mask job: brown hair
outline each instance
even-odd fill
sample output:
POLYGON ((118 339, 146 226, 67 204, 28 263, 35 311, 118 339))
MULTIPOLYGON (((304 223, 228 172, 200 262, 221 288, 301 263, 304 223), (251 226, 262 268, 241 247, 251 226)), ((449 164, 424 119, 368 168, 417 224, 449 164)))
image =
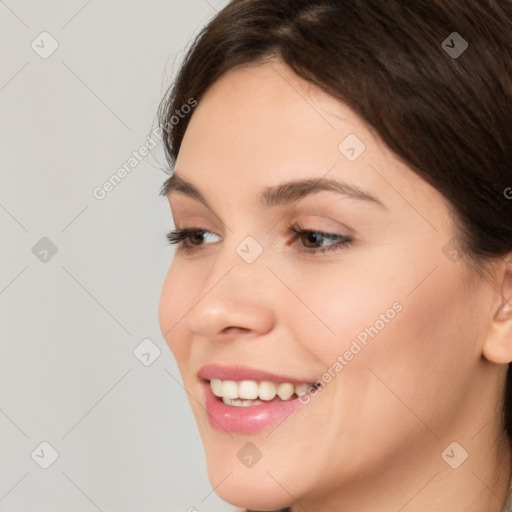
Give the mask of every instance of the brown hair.
MULTIPOLYGON (((168 121, 192 97, 198 100, 219 77, 238 66, 260 63, 278 57, 298 75, 346 104, 368 123, 395 154, 446 198, 451 206, 460 255, 480 273, 485 264, 512 251, 512 203, 505 192, 512 183, 512 1, 504 0, 233 0, 204 27, 187 52, 176 79, 165 95, 158 111, 168 162, 174 167, 189 117, 174 125, 168 121)), ((509 367, 504 397, 502 420, 508 436, 512 439, 512 375, 509 367)))

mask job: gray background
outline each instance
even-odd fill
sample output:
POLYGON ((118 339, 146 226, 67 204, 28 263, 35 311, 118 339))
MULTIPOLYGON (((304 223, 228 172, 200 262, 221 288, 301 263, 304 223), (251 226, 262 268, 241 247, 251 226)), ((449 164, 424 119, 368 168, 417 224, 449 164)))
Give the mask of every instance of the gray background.
POLYGON ((1 342, 0 369, 0 512, 186 511, 193 506, 198 512, 234 510, 215 495, 208 481, 199 435, 174 361, 159 329, 157 313, 160 288, 173 254, 164 237, 173 224, 168 205, 157 193, 166 176, 161 169, 165 164, 161 144, 100 201, 92 192, 110 178, 143 144, 156 126, 155 111, 193 36, 228 1, 212 0, 52 0, 0 0, 0 338, 1 342), (45 30, 59 43, 56 51, 45 59, 31 47, 33 40, 43 53, 52 47, 45 30), (43 442, 48 442, 59 456, 46 470, 40 466, 51 462, 52 452, 43 442), (133 351, 145 339, 142 354, 138 360, 133 351))

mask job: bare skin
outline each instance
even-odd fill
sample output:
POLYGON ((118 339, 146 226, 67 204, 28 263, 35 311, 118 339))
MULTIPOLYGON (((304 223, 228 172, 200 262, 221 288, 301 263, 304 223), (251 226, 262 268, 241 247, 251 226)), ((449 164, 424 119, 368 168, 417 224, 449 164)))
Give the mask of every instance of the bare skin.
MULTIPOLYGON (((512 299, 512 260, 499 259, 492 267, 492 280, 483 280, 460 259, 455 261, 442 250, 455 234, 447 200, 400 161, 352 111, 293 74, 283 63, 275 61, 229 72, 209 89, 194 111, 179 154, 175 172, 195 185, 203 194, 211 208, 181 193, 170 192, 169 200, 176 227, 207 230, 203 240, 190 254, 176 252, 162 288, 159 313, 161 328, 179 366, 204 445, 210 481, 216 492, 232 505, 263 510, 291 505, 293 511, 388 512, 501 512, 511 476, 511 450, 498 416, 508 362, 512 361, 512 313, 506 302, 512 299), (321 377, 350 346, 357 334, 373 324, 397 302, 403 307, 307 405, 297 410, 278 426, 251 435, 229 434, 211 428, 205 412, 198 371, 205 363, 238 364, 312 381, 321 377), (380 202, 348 197, 326 190, 277 207, 259 204, 258 195, 266 187, 305 178, 340 180, 363 189, 380 202), (352 243, 329 252, 314 254, 315 245, 289 231, 293 222, 308 230, 351 236, 352 243), (245 468, 236 454, 248 440, 258 447, 263 457, 253 468, 245 468), (250 265, 235 250, 250 235, 264 250, 250 265), (355 134, 366 148, 355 161, 348 160, 358 153, 338 147, 349 134, 355 134)), ((315 247, 331 248, 338 240, 323 237, 315 247)))

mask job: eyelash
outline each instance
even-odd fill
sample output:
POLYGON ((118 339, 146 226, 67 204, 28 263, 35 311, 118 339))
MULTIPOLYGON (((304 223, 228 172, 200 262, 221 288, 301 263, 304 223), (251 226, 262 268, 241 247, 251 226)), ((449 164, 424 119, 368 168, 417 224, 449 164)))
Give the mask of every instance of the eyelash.
MULTIPOLYGON (((349 236, 313 230, 309 230, 302 228, 299 224, 294 224, 289 227, 291 232, 295 235, 294 241, 305 235, 316 234, 329 239, 338 239, 338 242, 322 248, 307 248, 300 251, 312 254, 321 254, 328 253, 350 247, 354 240, 349 236)), ((198 250, 202 245, 192 245, 185 243, 191 236, 202 233, 211 233, 207 230, 192 228, 186 228, 182 229, 175 229, 167 233, 166 237, 169 243, 177 246, 176 253, 190 254, 198 250)))

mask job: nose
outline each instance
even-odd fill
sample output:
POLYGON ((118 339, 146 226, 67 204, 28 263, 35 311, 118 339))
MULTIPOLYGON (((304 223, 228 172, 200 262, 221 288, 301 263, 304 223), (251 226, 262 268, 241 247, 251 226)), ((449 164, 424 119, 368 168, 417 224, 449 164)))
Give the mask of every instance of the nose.
POLYGON ((238 246, 226 245, 217 253, 216 259, 197 293, 186 320, 189 329, 199 335, 211 340, 225 340, 243 337, 255 337, 269 332, 273 327, 275 320, 275 313, 273 307, 275 303, 275 280, 266 265, 266 260, 264 251, 255 261, 250 262, 242 251, 248 247, 242 243, 238 246))

